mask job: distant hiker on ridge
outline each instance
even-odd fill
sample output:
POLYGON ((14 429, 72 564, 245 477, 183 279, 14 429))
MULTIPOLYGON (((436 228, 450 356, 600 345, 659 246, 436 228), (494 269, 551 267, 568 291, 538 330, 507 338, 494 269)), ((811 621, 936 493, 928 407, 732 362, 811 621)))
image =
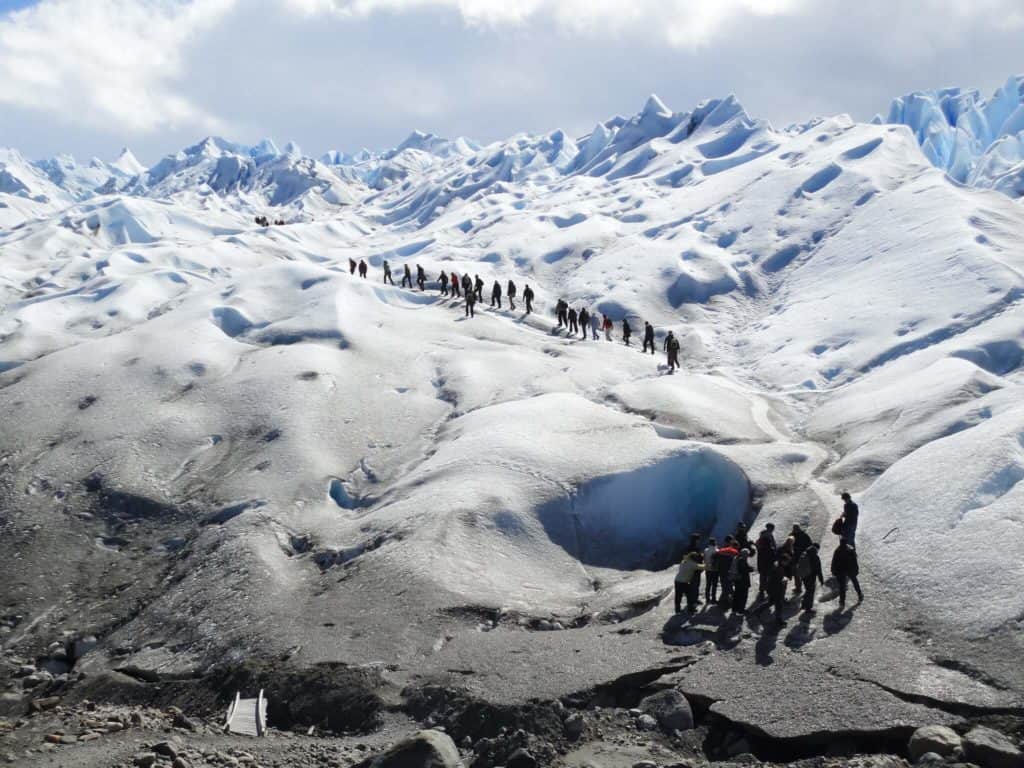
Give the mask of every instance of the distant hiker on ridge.
POLYGON ((570 308, 568 311, 568 316, 569 332, 570 334, 578 332, 579 328, 578 324, 577 315, 575 308, 570 308))
POLYGON ((442 296, 448 296, 448 284, 449 280, 448 276, 446 272, 442 270, 439 277, 440 287, 440 291, 442 296))
POLYGON ((603 322, 603 327, 605 334, 606 340, 610 342, 612 341, 613 323, 610 317, 605 314, 603 322))
POLYGON ((401 287, 406 288, 404 287, 412 288, 413 284, 411 272, 408 264, 405 264, 404 267, 403 277, 401 283, 401 287))
POLYGON ((368 268, 366 263, 364 260, 360 260, 358 267, 360 277, 365 279, 367 275, 367 270, 368 268))
POLYGON ((389 264, 387 260, 384 260, 383 265, 384 278, 383 279, 385 284, 389 284, 394 285, 392 276, 392 272, 389 264))
POLYGON ((480 275, 475 275, 475 291, 477 295, 476 297, 478 301, 483 302, 483 297, 484 281, 478 276, 480 275))
POLYGON ((475 312, 474 308, 477 300, 476 293, 472 290, 467 290, 465 293, 465 317, 475 317, 475 312))
POLYGON ((517 288, 515 284, 512 280, 508 280, 506 293, 510 306, 510 310, 515 311, 516 307, 514 302, 517 292, 517 288))
POLYGON ((524 289, 523 296, 526 307, 526 313, 528 314, 532 313, 532 303, 534 296, 534 292, 527 283, 524 289))
POLYGON ((454 297, 460 297, 460 281, 457 273, 453 270, 451 273, 450 281, 451 289, 451 295, 454 297))
POLYGON ((590 315, 590 323, 592 336, 592 340, 599 340, 599 330, 600 322, 598 318, 598 314, 595 312, 590 315))
POLYGON ((585 307, 580 310, 578 317, 582 340, 587 340, 587 330, 590 320, 590 315, 585 307))
POLYGON ((645 321, 643 345, 643 352, 646 353, 649 349, 651 354, 655 355, 655 334, 653 326, 649 322, 645 321))
POLYGON ((426 274, 422 266, 417 264, 416 268, 417 270, 417 283, 421 291, 425 291, 426 274))
POLYGON ((351 258, 348 259, 350 270, 350 274, 355 274, 357 267, 356 261, 351 258))
POLYGON ((674 373, 675 369, 679 367, 678 355, 680 346, 678 340, 672 331, 669 331, 664 342, 664 347, 667 352, 667 361, 670 373, 674 373))
POLYGON ((492 309, 496 304, 499 310, 502 306, 501 302, 502 292, 501 286, 498 280, 495 280, 491 290, 491 305, 492 309))
POLYGON ((474 291, 472 278, 467 274, 463 274, 462 281, 463 289, 464 293, 469 293, 474 291))
POLYGON ((622 334, 624 343, 628 347, 630 344, 631 328, 627 320, 624 316, 622 323, 622 334))

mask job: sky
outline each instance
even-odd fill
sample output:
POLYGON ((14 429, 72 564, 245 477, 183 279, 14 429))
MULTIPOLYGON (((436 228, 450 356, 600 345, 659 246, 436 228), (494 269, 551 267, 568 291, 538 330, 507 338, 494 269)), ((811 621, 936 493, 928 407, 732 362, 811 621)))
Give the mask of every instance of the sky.
POLYGON ((652 92, 674 110, 686 111, 704 99, 735 93, 750 114, 780 125, 845 112, 862 121, 886 111, 891 98, 913 90, 957 85, 991 93, 1010 75, 1024 72, 1024 3, 1020 0, 649 0, 0 0, 0 143, 35 159, 68 151, 78 157, 112 159, 127 145, 146 165, 211 133, 249 144, 268 136, 281 146, 293 139, 307 154, 393 147, 414 129, 490 142, 521 132, 544 132, 559 128, 579 136, 613 115, 637 113, 652 92))

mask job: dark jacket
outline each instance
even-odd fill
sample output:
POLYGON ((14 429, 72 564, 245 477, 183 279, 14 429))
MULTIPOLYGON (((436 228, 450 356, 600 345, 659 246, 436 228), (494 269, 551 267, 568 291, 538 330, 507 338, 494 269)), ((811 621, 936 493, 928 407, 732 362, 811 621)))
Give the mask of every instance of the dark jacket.
POLYGON ((808 533, 801 528, 797 533, 793 534, 794 538, 794 555, 797 559, 811 546, 812 542, 811 538, 808 533))
POLYGON ((809 578, 823 584, 824 582, 820 557, 817 552, 813 547, 808 547, 800 557, 797 566, 797 573, 801 579, 805 580, 809 578))
POLYGON ((856 553, 854 549, 841 542, 834 552, 831 564, 831 573, 837 577, 847 577, 859 575, 859 566, 856 553))

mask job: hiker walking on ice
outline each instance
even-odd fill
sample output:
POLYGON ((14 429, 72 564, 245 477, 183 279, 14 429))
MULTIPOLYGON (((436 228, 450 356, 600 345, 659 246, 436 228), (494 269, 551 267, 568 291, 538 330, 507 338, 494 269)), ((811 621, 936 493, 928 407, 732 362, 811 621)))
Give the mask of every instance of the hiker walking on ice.
POLYGON ((733 592, 732 609, 734 613, 745 614, 751 585, 751 574, 753 570, 750 563, 751 550, 743 547, 732 563, 732 580, 733 592))
POLYGON ((440 286, 440 291, 442 296, 448 296, 448 289, 449 277, 445 271, 441 271, 439 278, 440 286))
POLYGON ((587 330, 590 320, 590 316, 586 308, 582 308, 579 313, 578 318, 582 341, 587 339, 587 330))
POLYGON ((796 569, 797 579, 802 582, 804 595, 801 605, 803 611, 811 613, 814 609, 814 601, 816 588, 819 584, 823 586, 824 582, 819 552, 819 544, 812 543, 805 548, 798 561, 796 569))
POLYGON ((643 345, 643 352, 647 352, 649 348, 651 354, 655 355, 655 334, 653 326, 649 322, 645 321, 643 345))
POLYGON ((401 283, 401 287, 406 288, 404 287, 412 288, 413 284, 411 272, 408 264, 405 264, 404 267, 403 277, 401 283))
POLYGON ((506 294, 509 302, 510 310, 515 311, 516 307, 514 302, 517 292, 517 288, 515 284, 512 280, 508 280, 506 294))
MULTIPOLYGON (((703 564, 703 549, 701 546, 701 534, 694 531, 691 535, 690 540, 685 553, 687 555, 697 555, 697 561, 703 564)), ((700 604, 700 588, 701 584, 700 573, 698 572, 690 583, 690 590, 692 594, 688 594, 688 603, 695 606, 700 604)))
POLYGON ((360 260, 358 267, 359 275, 360 277, 365 279, 367 274, 367 270, 368 268, 366 263, 364 260, 360 260))
POLYGON ((495 280, 491 290, 491 304, 492 309, 496 305, 500 310, 502 306, 501 302, 502 292, 501 286, 498 280, 495 280))
POLYGON ((665 339, 663 346, 667 353, 667 361, 670 372, 674 372, 676 368, 680 367, 678 359, 679 343, 673 332, 669 331, 665 339))
POLYGON ((357 267, 356 261, 351 258, 348 259, 350 270, 350 274, 355 274, 357 267))
POLYGON ((460 297, 460 281, 458 276, 456 272, 452 271, 450 278, 451 293, 452 297, 460 297))
POLYGON ((844 491, 841 495, 844 505, 843 512, 841 517, 842 527, 841 540, 855 548, 855 540, 859 516, 859 507, 853 500, 849 493, 844 491))
POLYGON ((392 272, 389 264, 387 260, 383 261, 384 283, 394 285, 392 276, 392 272))
POLYGON ((475 317, 475 310, 476 296, 475 292, 471 290, 467 290, 465 293, 465 317, 475 317))
POLYGON ((598 318, 598 314, 595 312, 590 315, 590 323, 592 336, 592 340, 599 340, 599 332, 600 322, 598 318))
POLYGON ((528 314, 532 313, 532 304, 534 296, 534 292, 527 283, 524 289, 523 296, 526 307, 526 313, 528 314))
POLYGON ((839 609, 843 611, 845 607, 848 582, 852 583, 858 598, 858 603, 863 601, 863 593, 858 581, 859 567, 856 550, 844 541, 840 542, 834 554, 831 565, 831 572, 836 577, 839 589, 839 609))
POLYGON ((477 301, 483 302, 483 297, 484 281, 478 276, 480 275, 475 275, 475 282, 474 282, 477 301))
POLYGON ((426 274, 422 266, 417 264, 417 283, 421 291, 425 291, 426 274))
POLYGON ((574 307, 568 310, 568 316, 569 332, 570 334, 578 332, 579 328, 577 318, 577 313, 574 307))
POLYGON ((610 342, 613 341, 612 337, 613 327, 613 323, 611 319, 605 314, 603 322, 603 327, 605 334, 606 340, 610 342))
POLYGON ((630 344, 630 337, 632 331, 627 319, 624 317, 622 321, 622 334, 624 343, 628 347, 630 344))
POLYGON ((463 275, 462 282, 464 294, 465 293, 475 292, 474 291, 472 278, 467 274, 463 275))
MULTIPOLYGON (((801 558, 805 551, 811 546, 812 542, 810 537, 798 524, 794 524, 792 528, 791 535, 793 542, 793 559, 795 564, 799 564, 801 558)), ((797 578, 794 578, 794 595, 799 595, 803 588, 803 580, 797 573, 797 578)))

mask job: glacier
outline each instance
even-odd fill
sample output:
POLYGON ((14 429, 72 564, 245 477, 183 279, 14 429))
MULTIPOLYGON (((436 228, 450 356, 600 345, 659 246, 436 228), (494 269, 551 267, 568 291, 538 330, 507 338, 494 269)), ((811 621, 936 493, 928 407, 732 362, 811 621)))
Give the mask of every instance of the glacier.
POLYGON ((0 563, 10 609, 31 617, 8 640, 29 649, 68 626, 95 634, 99 644, 75 668, 94 679, 127 672, 167 681, 198 680, 218 665, 257 655, 301 667, 340 664, 385 675, 390 697, 409 686, 450 685, 500 706, 583 699, 659 672, 759 744, 815 743, 840 732, 873 744, 963 711, 1004 712, 1020 708, 1024 565, 1024 414, 1019 404, 1024 378, 1024 212, 1007 175, 980 178, 1016 161, 1008 146, 1020 81, 990 101, 944 92, 901 100, 887 122, 859 123, 842 114, 779 130, 726 95, 677 112, 652 95, 635 114, 601 119, 588 134, 520 133, 486 145, 415 131, 395 149, 305 156, 296 145, 241 144, 210 136, 143 169, 127 151, 116 162, 28 161, 12 149, 0 153, 0 500, 8 555, 0 563), (756 617, 683 621, 669 610, 673 566, 692 531, 722 537, 740 523, 804 526, 830 555, 842 489, 859 501, 863 604, 841 612, 827 589, 817 615, 774 634, 756 617), (559 298, 612 318, 680 337, 684 369, 671 375, 660 354, 559 332, 550 313, 559 298), (533 287, 537 312, 479 307, 471 320, 435 283, 440 270, 533 287), (382 283, 382 263, 427 270, 426 292, 382 283), (971 162, 943 138, 953 116, 973 153, 971 162), (967 104, 993 128, 965 128, 967 104), (368 280, 349 273, 349 259, 369 264, 368 280))

